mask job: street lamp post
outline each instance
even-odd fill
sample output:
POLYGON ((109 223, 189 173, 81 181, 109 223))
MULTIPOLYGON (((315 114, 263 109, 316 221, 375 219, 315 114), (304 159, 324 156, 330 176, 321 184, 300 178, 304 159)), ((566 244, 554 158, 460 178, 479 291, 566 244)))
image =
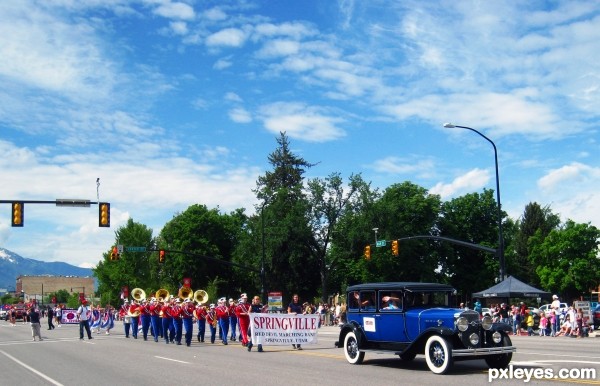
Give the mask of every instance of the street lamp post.
POLYGON ((498 256, 500 268, 500 280, 502 281, 505 279, 506 271, 504 255, 504 243, 503 236, 502 217, 501 210, 500 191, 499 174, 497 150, 495 143, 486 136, 477 130, 470 127, 456 125, 449 123, 445 123, 442 127, 449 128, 460 128, 472 131, 479 135, 489 142, 493 146, 495 163, 496 188, 497 206, 498 237, 498 256))
POLYGON ((265 287, 265 260, 266 256, 265 245, 265 235, 264 212, 264 208, 268 201, 265 201, 261 207, 261 217, 262 239, 262 245, 261 268, 260 272, 261 280, 261 290, 262 304, 266 304, 265 287))
POLYGON ((372 229, 374 231, 375 237, 375 243, 376 245, 378 240, 377 237, 377 233, 379 228, 376 227, 372 229))

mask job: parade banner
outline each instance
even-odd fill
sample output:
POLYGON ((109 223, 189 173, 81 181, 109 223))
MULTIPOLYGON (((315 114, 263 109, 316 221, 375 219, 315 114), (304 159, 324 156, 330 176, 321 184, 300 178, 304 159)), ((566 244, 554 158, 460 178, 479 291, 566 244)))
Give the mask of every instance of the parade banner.
MULTIPOLYGON (((61 319, 61 324, 78 324, 79 322, 79 318, 77 314, 77 309, 64 308, 63 310, 62 308, 61 319)), ((91 323, 93 319, 93 318, 91 309, 88 309, 88 321, 89 319, 91 323)))
POLYGON ((250 320, 252 344, 273 345, 312 344, 317 344, 317 335, 320 316, 318 314, 302 315, 276 314, 256 313, 250 313, 250 320))

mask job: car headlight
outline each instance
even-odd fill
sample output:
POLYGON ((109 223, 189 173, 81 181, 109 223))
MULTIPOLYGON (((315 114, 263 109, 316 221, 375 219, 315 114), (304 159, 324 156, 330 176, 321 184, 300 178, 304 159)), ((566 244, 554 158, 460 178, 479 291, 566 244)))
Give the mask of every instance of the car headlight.
POLYGON ((497 331, 493 333, 492 338, 494 342, 495 343, 497 344, 501 342, 502 338, 502 335, 497 331))
POLYGON ((473 346, 477 346, 479 343, 479 338, 478 334, 474 333, 473 333, 469 336, 469 340, 470 342, 473 346))
POLYGON ((485 330, 490 330, 492 327, 492 318, 488 316, 486 316, 481 320, 482 328, 485 330))
POLYGON ((456 321, 456 327, 457 327, 459 331, 463 332, 467 330, 469 325, 468 320, 464 317, 459 317, 456 321))

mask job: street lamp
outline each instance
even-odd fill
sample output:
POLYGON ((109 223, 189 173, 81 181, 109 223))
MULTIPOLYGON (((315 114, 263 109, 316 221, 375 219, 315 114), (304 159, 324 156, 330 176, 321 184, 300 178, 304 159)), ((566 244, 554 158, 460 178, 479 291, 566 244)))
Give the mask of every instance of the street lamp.
POLYGON ((266 199, 261 206, 261 217, 262 239, 262 245, 261 268, 260 272, 261 280, 261 290, 262 304, 266 304, 265 287, 265 257, 266 253, 265 248, 265 235, 264 212, 264 208, 267 203, 266 199))
POLYGON ((377 233, 379 228, 376 227, 372 229, 374 231, 375 235, 375 243, 376 245, 378 240, 377 237, 377 233))
POLYGON ((500 270, 500 279, 502 282, 505 278, 506 272, 505 266, 503 233, 501 208, 499 175, 497 151, 495 143, 479 131, 470 127, 456 125, 449 123, 444 123, 442 127, 449 128, 461 128, 475 132, 486 140, 493 146, 495 163, 496 188, 497 204, 498 239, 498 250, 497 252, 499 260, 500 270))

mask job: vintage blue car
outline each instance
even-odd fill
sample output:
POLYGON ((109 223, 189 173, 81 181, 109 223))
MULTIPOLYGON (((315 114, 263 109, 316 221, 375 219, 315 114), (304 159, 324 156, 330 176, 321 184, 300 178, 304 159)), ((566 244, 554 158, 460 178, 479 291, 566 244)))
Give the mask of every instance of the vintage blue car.
POLYGON ((444 374, 450 369, 454 360, 484 359, 490 368, 507 368, 512 358, 512 353, 516 351, 508 335, 512 328, 504 323, 492 323, 492 319, 488 316, 481 318, 478 312, 451 307, 455 292, 451 286, 442 284, 406 282, 389 282, 385 283, 369 283, 351 286, 347 290, 346 322, 342 326, 336 346, 343 347, 346 359, 352 364, 361 364, 366 352, 385 352, 394 353, 404 360, 413 360, 417 354, 423 354, 430 370, 437 374, 444 374))

